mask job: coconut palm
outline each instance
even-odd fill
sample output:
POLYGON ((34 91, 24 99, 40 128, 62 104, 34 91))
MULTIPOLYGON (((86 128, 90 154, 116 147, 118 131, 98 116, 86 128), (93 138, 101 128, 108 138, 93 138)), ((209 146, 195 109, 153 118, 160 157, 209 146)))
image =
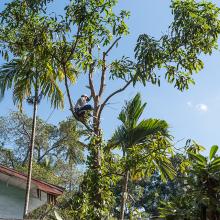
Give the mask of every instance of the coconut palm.
POLYGON ((30 139, 29 158, 28 171, 27 186, 25 204, 24 213, 24 217, 26 216, 28 209, 30 188, 31 184, 32 166, 34 146, 36 125, 37 109, 39 102, 42 97, 48 97, 51 101, 51 105, 56 108, 63 107, 63 94, 58 85, 58 77, 54 71, 52 71, 53 68, 49 65, 51 64, 44 61, 40 62, 36 62, 35 54, 29 54, 29 56, 23 57, 18 59, 14 59, 10 62, 3 65, 0 69, 0 95, 2 98, 5 94, 5 91, 9 89, 13 89, 13 100, 16 105, 17 103, 19 107, 22 111, 22 104, 25 99, 27 99, 28 103, 33 105, 33 116, 32 131, 30 139))
POLYGON ((110 145, 120 147, 123 153, 123 159, 125 162, 124 167, 123 187, 122 191, 121 202, 120 219, 124 219, 125 208, 127 199, 129 178, 130 178, 132 174, 132 170, 136 169, 135 173, 143 171, 143 169, 150 170, 155 169, 155 163, 161 172, 162 173, 166 173, 166 175, 172 177, 175 172, 172 167, 171 163, 167 157, 166 148, 169 144, 168 124, 163 120, 153 119, 141 120, 139 123, 139 120, 146 106, 146 103, 142 104, 140 94, 137 94, 132 100, 126 103, 119 116, 119 119, 123 124, 117 128, 110 142, 110 145), (152 159, 153 151, 157 152, 152 159), (146 168, 142 168, 144 163, 148 163, 148 165, 144 165, 146 168), (160 152, 160 148, 164 148, 162 152, 160 152), (163 158, 160 158, 161 154, 163 154, 163 158), (153 160, 153 163, 148 162, 153 160), (166 140, 162 142, 160 140, 166 140))

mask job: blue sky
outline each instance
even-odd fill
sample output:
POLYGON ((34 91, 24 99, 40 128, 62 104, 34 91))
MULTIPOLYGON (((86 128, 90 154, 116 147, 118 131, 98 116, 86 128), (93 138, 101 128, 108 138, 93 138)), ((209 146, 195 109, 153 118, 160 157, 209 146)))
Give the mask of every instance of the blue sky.
MULTIPOLYGON (((171 133, 175 138, 175 142, 181 139, 187 140, 189 138, 193 139, 202 145, 208 148, 214 144, 220 145, 219 131, 220 119, 219 115, 220 111, 220 89, 219 85, 220 79, 219 70, 220 52, 216 51, 211 56, 207 56, 203 58, 206 67, 198 74, 194 75, 196 85, 190 87, 189 91, 180 92, 164 82, 160 87, 153 86, 149 84, 145 87, 138 85, 135 88, 131 87, 128 90, 111 100, 112 104, 107 107, 102 117, 102 123, 106 139, 110 136, 119 123, 117 119, 118 114, 125 101, 134 96, 137 91, 141 93, 144 101, 148 103, 143 118, 157 118, 166 120, 169 124, 171 133)), ((139 34, 146 33, 158 38, 166 31, 172 19, 171 11, 169 7, 171 0, 138 0, 134 1, 128 0, 119 0, 119 4, 116 10, 121 9, 126 9, 131 11, 131 16, 127 23, 130 29, 130 35, 124 38, 117 49, 114 48, 112 57, 119 58, 123 55, 133 57, 133 52, 137 38, 139 34)), ((74 102, 83 93, 89 93, 85 87, 88 83, 86 78, 81 78, 71 90, 72 95, 74 102)), ((64 110, 55 110, 48 122, 57 124, 60 121, 71 115, 68 106, 66 99, 66 105, 64 110)), ((0 104, 2 109, 0 115, 5 115, 12 110, 16 110, 11 100, 11 94, 9 91, 0 104)), ((46 100, 40 105, 39 112, 39 116, 47 120, 52 110, 46 100)), ((58 13, 62 13, 62 9, 66 1, 56 0, 50 10, 58 13)), ((107 93, 122 85, 120 81, 113 81, 107 86, 106 93, 107 93)), ((31 106, 25 106, 25 111, 31 116, 31 106)), ((4 4, 8 0, 0 0, 0 10, 2 10, 4 4)), ((211 0, 220 7, 220 2, 216 0, 211 0)), ((185 145, 183 140, 179 145, 185 145)))

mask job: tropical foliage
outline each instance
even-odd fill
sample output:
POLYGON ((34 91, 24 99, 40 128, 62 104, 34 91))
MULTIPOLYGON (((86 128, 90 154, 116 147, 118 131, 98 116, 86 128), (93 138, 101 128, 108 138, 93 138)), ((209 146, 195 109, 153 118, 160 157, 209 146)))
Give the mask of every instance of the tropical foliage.
POLYGON ((1 12, 0 29, 0 50, 4 64, 0 68, 0 95, 3 99, 7 91, 11 90, 14 103, 24 112, 23 101, 33 104, 33 119, 21 113, 14 113, 7 118, 0 117, 0 163, 29 173, 30 179, 33 162, 33 174, 48 181, 65 186, 68 192, 59 201, 56 214, 51 214, 54 207, 37 211, 33 217, 51 219, 60 218, 58 212, 64 219, 96 219, 152 217, 161 215, 165 218, 184 219, 219 219, 219 158, 217 154, 218 146, 212 146, 209 159, 200 153, 201 146, 195 143, 189 146, 186 151, 178 154, 174 150, 172 140, 166 120, 146 118, 144 114, 146 103, 142 103, 140 93, 125 103, 118 118, 121 124, 112 135, 111 140, 105 141, 101 118, 110 100, 124 91, 129 87, 150 84, 159 85, 166 82, 181 91, 187 90, 194 83, 193 74, 203 69, 204 65, 203 61, 204 55, 211 55, 214 50, 218 49, 218 39, 220 32, 219 8, 210 1, 182 0, 170 0, 173 19, 166 33, 157 39, 145 33, 138 36, 133 56, 129 57, 125 54, 121 57, 117 57, 115 51, 121 40, 130 33, 126 22, 130 15, 128 11, 117 8, 118 0, 69 0, 61 16, 50 12, 47 5, 54 4, 54 0, 10 0, 1 12), (88 121, 79 120, 74 109, 74 101, 82 94, 71 94, 71 88, 79 78, 86 79, 84 86, 88 89, 92 99, 94 110, 88 116, 88 121), (62 108, 68 104, 72 116, 58 125, 51 125, 37 118, 37 108, 42 98, 50 100, 51 108, 62 108), (74 175, 77 163, 82 165, 84 173, 80 179, 74 175), (115 83, 114 89, 110 94, 108 88, 115 83), (30 165, 27 169, 28 157, 30 165), (46 171, 48 175, 41 175, 46 171))
POLYGON ((208 219, 219 219, 220 214, 219 211, 219 186, 219 179, 220 157, 216 154, 218 150, 218 146, 213 145, 210 150, 209 157, 205 157, 200 153, 194 153, 191 149, 187 151, 187 155, 189 163, 187 170, 186 175, 182 176, 180 181, 178 180, 180 187, 178 191, 177 189, 178 195, 175 197, 171 197, 170 200, 162 203, 164 207, 160 209, 163 216, 169 215, 171 219, 208 219))

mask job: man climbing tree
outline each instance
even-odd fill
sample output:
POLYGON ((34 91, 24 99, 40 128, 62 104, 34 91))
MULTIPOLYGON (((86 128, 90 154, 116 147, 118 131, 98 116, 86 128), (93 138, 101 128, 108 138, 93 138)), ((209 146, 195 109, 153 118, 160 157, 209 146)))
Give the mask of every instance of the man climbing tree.
POLYGON ((76 114, 79 118, 79 119, 84 121, 86 120, 86 116, 91 116, 88 114, 90 114, 89 112, 94 109, 93 108, 90 104, 87 103, 91 100, 91 96, 90 98, 85 94, 84 94, 80 96, 82 97, 80 98, 79 98, 75 106, 75 110, 76 114))

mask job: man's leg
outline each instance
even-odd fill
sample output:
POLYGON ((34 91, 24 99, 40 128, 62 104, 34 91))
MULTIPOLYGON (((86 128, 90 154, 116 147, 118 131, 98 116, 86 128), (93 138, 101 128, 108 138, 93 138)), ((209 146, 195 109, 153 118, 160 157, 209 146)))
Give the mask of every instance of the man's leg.
POLYGON ((93 110, 92 106, 88 104, 88 105, 83 106, 85 107, 80 108, 80 112, 81 111, 93 110))
POLYGON ((84 116, 82 115, 86 112, 85 111, 81 111, 81 108, 77 108, 76 110, 75 108, 75 112, 78 117, 84 116))

